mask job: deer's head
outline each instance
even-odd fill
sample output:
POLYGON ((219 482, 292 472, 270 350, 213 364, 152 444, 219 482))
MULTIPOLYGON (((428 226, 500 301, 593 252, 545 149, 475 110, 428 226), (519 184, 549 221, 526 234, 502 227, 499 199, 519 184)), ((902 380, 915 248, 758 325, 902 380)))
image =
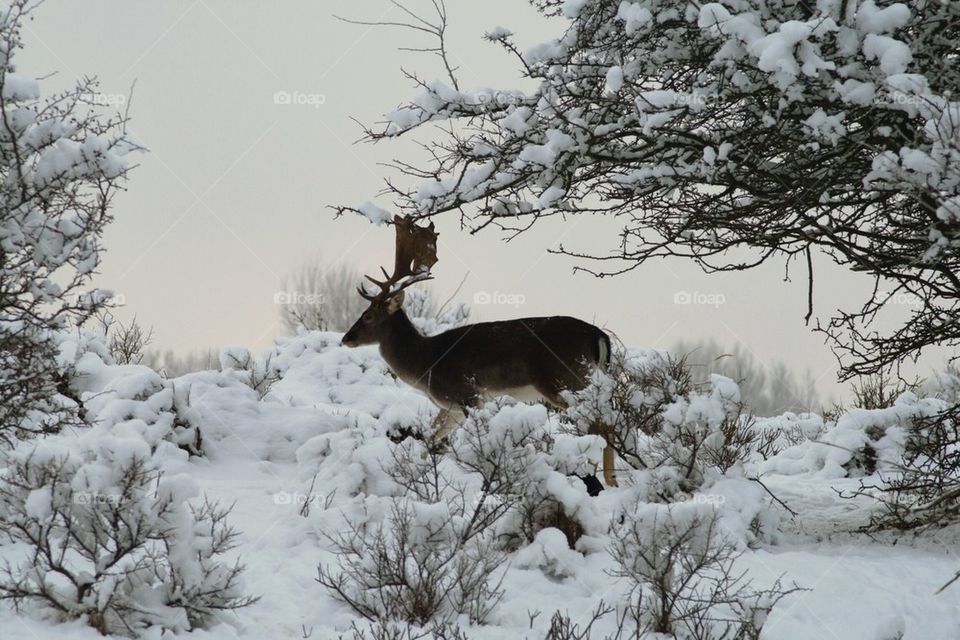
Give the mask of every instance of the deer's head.
POLYGON ((405 288, 431 278, 429 269, 437 262, 437 235, 432 222, 426 227, 418 227, 411 218, 395 216, 396 242, 395 264, 393 273, 389 274, 381 267, 384 281, 377 280, 368 275, 364 276, 380 289, 374 295, 359 287, 357 292, 371 304, 343 337, 342 344, 349 347, 378 343, 392 317, 402 308, 405 288))
POLYGON ((385 299, 377 299, 376 296, 368 297, 363 293, 364 297, 372 301, 369 307, 362 313, 360 317, 343 336, 341 344, 348 347, 354 347, 379 343, 380 339, 387 327, 388 323, 393 315, 402 308, 404 296, 403 290, 385 299))

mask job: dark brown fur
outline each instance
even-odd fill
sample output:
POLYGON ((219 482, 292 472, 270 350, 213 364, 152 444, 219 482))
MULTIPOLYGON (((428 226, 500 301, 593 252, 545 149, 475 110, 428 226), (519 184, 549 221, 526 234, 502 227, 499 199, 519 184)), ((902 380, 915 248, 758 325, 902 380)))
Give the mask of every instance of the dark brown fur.
POLYGON ((590 373, 595 367, 607 365, 599 359, 609 355, 609 337, 597 327, 572 317, 557 316, 479 323, 456 328, 434 336, 421 336, 400 307, 390 312, 391 301, 373 304, 343 338, 343 344, 350 346, 378 343, 382 357, 398 377, 428 394, 437 404, 447 408, 473 406, 481 397, 510 389, 531 386, 554 406, 562 406, 561 390, 581 390, 588 382, 590 373))

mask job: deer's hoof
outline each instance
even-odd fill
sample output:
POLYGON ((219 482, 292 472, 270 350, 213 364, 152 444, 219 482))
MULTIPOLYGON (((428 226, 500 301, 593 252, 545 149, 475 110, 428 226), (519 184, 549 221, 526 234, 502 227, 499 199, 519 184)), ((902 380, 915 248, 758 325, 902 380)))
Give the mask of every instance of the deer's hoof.
POLYGON ((588 495, 595 498, 604 488, 598 478, 594 475, 580 476, 580 478, 585 485, 588 495))

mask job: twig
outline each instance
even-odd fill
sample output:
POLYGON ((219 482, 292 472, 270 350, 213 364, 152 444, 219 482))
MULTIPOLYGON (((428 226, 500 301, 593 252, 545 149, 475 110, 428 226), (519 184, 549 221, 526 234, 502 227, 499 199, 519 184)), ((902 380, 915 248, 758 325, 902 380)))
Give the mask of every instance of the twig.
POLYGON ((935 595, 938 595, 950 586, 960 578, 960 570, 950 580, 938 589, 935 593, 935 595))
POLYGON ((757 483, 778 503, 786 509, 790 513, 792 517, 796 518, 798 516, 798 512, 795 511, 791 508, 782 500, 778 497, 761 481, 759 477, 750 477, 748 479, 757 483))
POLYGON ((446 307, 459 293, 465 283, 466 279, 469 277, 470 273, 469 271, 465 273, 463 278, 451 295, 441 304, 436 313, 436 317, 439 317, 443 312, 446 307))

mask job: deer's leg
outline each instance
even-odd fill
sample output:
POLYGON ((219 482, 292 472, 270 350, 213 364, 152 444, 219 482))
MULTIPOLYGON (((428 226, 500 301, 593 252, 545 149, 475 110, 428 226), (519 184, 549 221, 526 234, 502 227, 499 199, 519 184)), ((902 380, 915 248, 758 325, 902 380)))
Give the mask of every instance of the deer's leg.
MULTIPOLYGON (((441 452, 447 448, 447 437, 452 430, 458 425, 456 410, 439 405, 438 406, 440 410, 431 423, 429 430, 416 436, 419 439, 424 442, 426 447, 430 452, 437 453, 441 452)), ((426 458, 428 452, 424 451, 422 456, 426 458)))
POLYGON ((602 436, 607 444, 604 448, 602 454, 602 464, 604 481, 607 486, 615 487, 619 484, 616 479, 614 467, 615 457, 615 451, 611 445, 612 439, 612 434, 600 422, 595 422, 589 427, 588 433, 602 436))
POLYGON ((618 482, 616 478, 614 464, 615 466, 615 450, 610 446, 606 446, 603 451, 603 469, 604 479, 608 486, 614 487, 618 486, 618 482))
POLYGON ((451 431, 458 425, 458 414, 462 413, 461 411, 447 407, 448 408, 441 407, 440 411, 434 420, 432 424, 435 440, 441 440, 448 436, 451 431))
MULTIPOLYGON (((544 398, 547 404, 552 408, 558 410, 565 408, 567 404, 561 395, 559 386, 554 384, 540 384, 534 386, 544 398)), ((618 486, 614 472, 614 451, 610 446, 606 446, 603 451, 603 474, 606 485, 613 487, 618 486)), ((582 476, 577 476, 583 481, 590 496, 597 496, 604 488, 594 474, 582 476)), ((591 428, 590 433, 595 433, 603 436, 608 444, 611 440, 606 434, 591 428)))
MULTIPOLYGON (((589 433, 602 436, 607 444, 603 449, 602 458, 603 475, 606 486, 613 487, 618 486, 614 470, 615 456, 615 451, 611 445, 613 441, 613 434, 602 423, 598 422, 590 426, 589 433)), ((571 376, 567 380, 552 384, 548 384, 536 387, 552 405, 561 408, 568 406, 561 394, 561 389, 572 389, 579 388, 575 385, 577 379, 571 371, 571 376), (570 386, 560 386, 566 384, 570 386)))

